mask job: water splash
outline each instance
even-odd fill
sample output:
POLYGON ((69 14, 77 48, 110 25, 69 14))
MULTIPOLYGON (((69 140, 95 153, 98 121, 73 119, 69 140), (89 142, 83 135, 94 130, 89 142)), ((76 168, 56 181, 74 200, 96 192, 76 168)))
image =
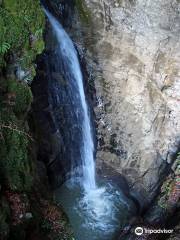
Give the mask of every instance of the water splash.
POLYGON ((71 224, 73 227, 76 239, 81 240, 109 240, 116 239, 115 237, 118 233, 127 223, 135 211, 135 207, 132 201, 127 198, 119 188, 114 184, 107 183, 105 179, 100 179, 96 182, 99 187, 95 190, 92 190, 85 194, 82 190, 78 185, 72 186, 70 181, 62 185, 61 188, 56 191, 56 198, 59 203, 61 203, 65 211, 69 217, 71 224))
POLYGON ((65 76, 68 83, 71 87, 69 96, 71 101, 77 100, 73 106, 78 115, 80 111, 79 125, 81 123, 82 137, 82 144, 80 147, 82 165, 82 169, 78 168, 72 170, 72 174, 74 182, 70 181, 65 183, 62 187, 57 197, 62 203, 66 211, 69 216, 75 231, 77 234, 79 240, 89 239, 94 240, 109 240, 119 226, 119 216, 116 215, 123 212, 121 221, 122 227, 124 221, 129 215, 129 203, 127 199, 123 197, 120 191, 116 191, 112 186, 105 184, 99 187, 97 186, 95 176, 94 149, 94 145, 91 131, 91 127, 88 109, 85 96, 83 84, 83 79, 77 53, 72 41, 61 25, 45 8, 44 10, 50 22, 58 42, 58 46, 56 50, 56 55, 58 55, 59 60, 63 61, 63 71, 66 73, 65 76), (77 97, 72 99, 72 95, 77 97), (82 185, 78 186, 82 180, 82 185), (82 171, 82 179, 81 176, 81 169, 82 171), (93 231, 94 236, 91 235, 93 231))

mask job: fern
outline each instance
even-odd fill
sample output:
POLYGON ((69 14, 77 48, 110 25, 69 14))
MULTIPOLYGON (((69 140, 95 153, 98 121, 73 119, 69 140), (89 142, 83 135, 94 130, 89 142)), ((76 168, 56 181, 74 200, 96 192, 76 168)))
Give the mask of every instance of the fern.
POLYGON ((11 47, 9 43, 5 42, 3 42, 0 46, 0 54, 5 54, 10 48, 11 47))
POLYGON ((30 16, 26 15, 24 16, 24 20, 26 23, 30 23, 31 19, 30 16))
POLYGON ((38 39, 41 35, 42 37, 43 32, 43 28, 38 28, 40 29, 36 30, 35 35, 38 39))

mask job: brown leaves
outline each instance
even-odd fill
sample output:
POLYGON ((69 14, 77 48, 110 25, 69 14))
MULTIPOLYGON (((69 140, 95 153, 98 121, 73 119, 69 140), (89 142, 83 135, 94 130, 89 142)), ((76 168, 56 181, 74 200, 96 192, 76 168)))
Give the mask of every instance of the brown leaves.
POLYGON ((5 98, 6 99, 2 102, 10 106, 15 106, 16 97, 16 93, 14 92, 10 92, 6 94, 5 98))
POLYGON ((180 176, 176 176, 175 179, 175 180, 172 187, 171 188, 169 195, 168 201, 169 203, 174 205, 174 204, 178 203, 178 202, 180 198, 180 176))
POLYGON ((62 231, 63 227, 62 220, 62 214, 60 210, 59 210, 57 206, 49 204, 49 203, 46 202, 48 201, 44 201, 43 204, 42 212, 44 219, 44 220, 49 222, 53 231, 57 233, 60 231, 62 231))
POLYGON ((17 225, 22 223, 23 222, 23 218, 28 210, 29 206, 29 204, 21 194, 15 193, 8 191, 6 191, 5 195, 10 205, 12 216, 11 214, 12 225, 16 226, 17 225))

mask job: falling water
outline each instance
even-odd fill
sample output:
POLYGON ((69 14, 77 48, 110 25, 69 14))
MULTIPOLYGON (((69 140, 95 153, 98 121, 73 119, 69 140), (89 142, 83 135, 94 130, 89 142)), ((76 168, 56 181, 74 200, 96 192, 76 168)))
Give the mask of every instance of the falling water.
POLYGON ((78 87, 78 92, 80 97, 82 116, 83 120, 82 125, 82 142, 81 153, 83 176, 83 187, 87 193, 90 189, 96 189, 95 171, 94 156, 93 157, 94 151, 94 145, 91 130, 90 120, 88 112, 88 107, 86 101, 83 84, 83 79, 78 58, 76 50, 71 40, 68 35, 62 27, 60 23, 46 10, 44 10, 52 26, 52 28, 56 36, 59 46, 60 55, 65 61, 68 66, 66 66, 70 74, 76 82, 78 87))
MULTIPOLYGON (((69 135, 73 135, 79 134, 80 138, 77 137, 78 145, 75 147, 71 145, 72 150, 71 161, 78 162, 80 157, 82 164, 82 184, 72 184, 74 181, 69 180, 55 193, 58 200, 63 206, 67 214, 68 214, 78 240, 111 240, 119 226, 123 226, 125 222, 131 214, 131 208, 132 204, 123 194, 120 189, 118 189, 109 183, 98 181, 96 187, 94 155, 94 146, 91 131, 91 126, 88 111, 88 107, 86 101, 83 84, 83 78, 76 50, 71 40, 58 21, 46 10, 44 10, 51 24, 54 33, 56 37, 58 45, 55 49, 56 62, 53 63, 56 68, 60 66, 66 83, 66 96, 63 100, 63 103, 68 100, 69 106, 66 106, 66 110, 70 116, 67 116, 73 121, 67 122, 67 126, 71 127, 69 135), (74 124, 78 126, 78 133, 74 129, 74 124), (78 154, 74 154, 75 148, 78 148, 78 154)), ((76 180, 76 174, 72 174, 72 178, 76 180)), ((80 178, 81 180, 81 172, 78 171, 80 178)), ((70 142, 74 143, 74 137, 70 142)))

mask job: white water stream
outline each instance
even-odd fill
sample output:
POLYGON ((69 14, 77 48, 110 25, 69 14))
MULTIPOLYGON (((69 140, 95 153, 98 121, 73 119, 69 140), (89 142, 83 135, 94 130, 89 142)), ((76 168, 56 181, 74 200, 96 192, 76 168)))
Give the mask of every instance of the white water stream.
MULTIPOLYGON (((83 144, 81 148, 81 153, 83 173, 83 185, 86 192, 90 191, 88 190, 96 189, 95 171, 94 154, 94 145, 92 136, 91 132, 90 117, 89 119, 88 109, 85 96, 83 84, 83 79, 78 58, 77 53, 72 41, 59 22, 46 10, 45 11, 45 12, 51 24, 59 44, 60 54, 62 58, 66 59, 66 63, 68 64, 68 68, 72 75, 75 80, 76 80, 81 101, 81 105, 83 116, 82 128, 83 134, 83 144)), ((75 88, 74 91, 76 90, 75 88)))
MULTIPOLYGON (((116 215, 119 210, 119 204, 122 205, 121 194, 117 191, 111 191, 111 187, 104 186, 98 187, 96 183, 94 153, 94 145, 91 130, 90 118, 83 85, 83 78, 78 58, 77 52, 72 41, 61 25, 45 8, 44 10, 48 18, 58 42, 58 55, 63 61, 65 65, 65 71, 69 73, 76 82, 77 87, 72 94, 79 94, 80 103, 77 107, 78 111, 81 111, 82 115, 82 145, 80 150, 81 154, 82 168, 82 178, 80 177, 82 184, 83 191, 81 191, 77 197, 71 195, 79 191, 76 185, 71 185, 71 182, 66 185, 60 191, 59 198, 66 209, 67 206, 66 212, 70 215, 70 219, 75 219, 73 224, 75 228, 75 232, 78 228, 78 239, 84 239, 85 235, 82 235, 83 227, 91 231, 97 230, 101 231, 100 235, 113 231, 117 222, 116 215), (84 223, 82 222, 77 226, 77 219, 83 219, 84 223), (75 207, 69 207, 75 204, 75 207)), ((99 235, 94 237, 90 235, 86 239, 100 239, 99 235)), ((123 202, 124 207, 120 207, 122 209, 129 209, 123 202)), ((106 239, 104 236, 102 239, 106 239)), ((75 179, 74 183, 76 183, 75 179)))

